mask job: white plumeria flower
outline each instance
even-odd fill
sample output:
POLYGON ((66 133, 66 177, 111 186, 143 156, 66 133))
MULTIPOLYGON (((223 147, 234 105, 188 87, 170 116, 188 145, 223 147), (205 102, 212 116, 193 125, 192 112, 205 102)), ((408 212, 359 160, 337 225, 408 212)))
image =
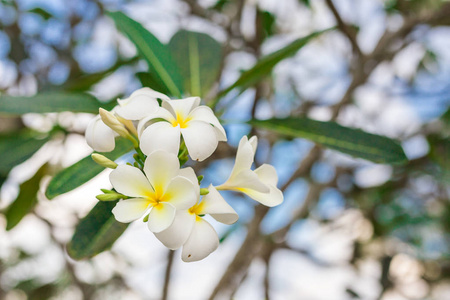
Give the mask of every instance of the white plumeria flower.
POLYGON ((251 171, 251 167, 254 161, 254 156, 256 152, 257 144, 257 137, 254 136, 248 140, 247 136, 243 136, 240 141, 236 156, 235 164, 231 173, 231 174, 225 183, 217 187, 217 190, 230 190, 242 192, 262 204, 270 207, 278 205, 283 202, 283 194, 276 186, 278 182, 278 177, 275 169, 272 165, 264 164, 255 170, 251 171))
POLYGON ((117 221, 126 223, 139 219, 149 210, 148 227, 152 232, 160 232, 168 228, 173 222, 177 209, 187 209, 196 203, 198 192, 192 182, 185 177, 180 175, 180 167, 178 159, 176 155, 162 151, 156 151, 148 156, 144 164, 144 175, 140 169, 127 165, 119 165, 110 175, 110 180, 115 190, 122 194, 133 198, 122 200, 118 202, 112 211, 117 221))
POLYGON ((108 152, 112 151, 115 147, 115 137, 119 135, 104 123, 99 115, 98 115, 90 121, 87 127, 85 134, 86 141, 89 146, 96 151, 101 152, 108 152))
POLYGON ((155 91, 147 87, 135 91, 128 98, 124 99, 119 99, 117 100, 119 104, 115 109, 115 113, 119 116, 125 119, 134 121, 139 120, 150 115, 154 113, 158 110, 159 106, 157 99, 170 100, 169 97, 161 93, 155 91))
POLYGON ((172 100, 162 99, 162 106, 153 114, 143 119, 139 122, 138 131, 140 135, 140 146, 144 154, 148 154, 156 150, 165 150, 172 153, 177 154, 180 146, 180 134, 182 135, 186 146, 190 156, 193 160, 202 161, 210 156, 216 149, 219 141, 226 141, 227 139, 225 131, 211 109, 206 106, 199 106, 200 101, 200 97, 191 97, 186 99, 172 100))
MULTIPOLYGON (((137 131, 132 121, 137 121, 145 117, 154 113, 158 110, 159 106, 157 99, 170 100, 167 96, 163 94, 150 89, 151 88, 141 88, 131 94, 129 98, 122 100, 118 99, 118 105, 114 107, 110 114, 110 118, 115 118, 117 122, 121 123, 132 133, 137 136, 137 131)), ((100 115, 98 115, 89 122, 85 135, 88 145, 96 151, 103 152, 111 152, 115 147, 115 139, 118 135, 111 127, 105 124, 100 115)))
MULTIPOLYGON (((164 245, 170 249, 177 249, 183 246, 182 255, 182 260, 186 262, 198 261, 206 257, 218 248, 219 243, 219 239, 217 234, 213 227, 200 216, 208 214, 218 221, 225 224, 233 224, 238 220, 238 216, 232 207, 228 204, 214 187, 211 185, 208 187, 209 193, 188 210, 178 210, 174 221, 170 227, 159 233, 154 234, 164 245)), ((183 176, 185 176, 193 182, 197 180, 193 171, 190 167, 182 170, 183 176)))

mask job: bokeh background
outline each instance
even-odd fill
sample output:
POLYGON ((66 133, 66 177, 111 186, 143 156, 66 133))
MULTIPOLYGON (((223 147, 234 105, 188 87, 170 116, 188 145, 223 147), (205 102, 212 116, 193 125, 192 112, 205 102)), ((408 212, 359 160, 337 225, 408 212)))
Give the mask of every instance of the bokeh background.
POLYGON ((75 261, 66 254, 66 245, 71 239, 76 225, 96 203, 100 188, 110 188, 107 171, 73 191, 49 200, 45 196, 45 189, 52 175, 91 153, 84 139, 84 131, 93 114, 71 112, 15 115, 0 112, 0 299, 286 299, 375 299, 392 300, 415 299, 450 300, 450 204, 449 200, 450 68, 450 5, 448 1, 428 0, 247 0, 162 0, 134 1, 2 0, 0 6, 0 96, 31 96, 52 91, 87 91, 105 104, 119 97, 125 97, 144 84, 156 88, 135 73, 148 71, 147 63, 138 57, 134 45, 118 31, 106 11, 121 11, 141 24, 165 44, 181 29, 206 33, 224 48, 211 54, 222 57, 220 73, 210 91, 202 96, 206 103, 263 57, 310 33, 335 26, 336 28, 310 41, 294 55, 281 61, 268 76, 242 91, 230 91, 216 106, 230 141, 220 146, 215 155, 196 169, 205 175, 205 183, 219 184, 225 181, 233 165, 235 148, 243 134, 258 134, 259 142, 256 164, 271 163, 276 167, 285 197, 283 205, 267 210, 245 197, 230 192, 223 195, 241 216, 237 224, 227 227, 211 220, 222 241, 218 250, 198 263, 182 263, 179 252, 172 253, 162 246, 140 220, 132 223, 110 250, 87 260, 75 261), (342 125, 395 139, 400 142, 409 161, 403 165, 378 164, 330 150, 305 139, 291 138, 251 127, 247 120, 287 116, 302 116, 321 121, 335 121, 342 125), (25 150, 21 135, 26 129, 43 137, 25 161, 11 162, 9 154, 25 150), (12 204, 19 198, 34 199, 12 229, 7 224, 12 204))

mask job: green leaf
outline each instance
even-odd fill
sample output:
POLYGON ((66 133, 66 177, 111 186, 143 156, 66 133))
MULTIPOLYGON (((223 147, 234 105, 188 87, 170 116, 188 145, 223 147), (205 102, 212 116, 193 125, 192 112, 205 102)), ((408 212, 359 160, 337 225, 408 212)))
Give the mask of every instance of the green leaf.
POLYGON ((13 167, 27 160, 49 140, 49 136, 43 136, 37 133, 29 131, 22 131, 22 132, 5 135, 0 135, 0 175, 6 176, 13 167))
POLYGON ((281 61, 297 53, 297 51, 307 44, 312 39, 334 28, 331 28, 313 33, 305 37, 297 39, 285 47, 262 58, 250 69, 243 72, 236 82, 220 92, 215 100, 210 103, 210 106, 214 107, 220 98, 224 96, 232 90, 239 87, 241 91, 257 83, 272 72, 273 68, 281 61))
POLYGON ((368 133, 361 130, 344 127, 333 122, 324 122, 303 118, 291 118, 284 119, 252 120, 249 123, 255 126, 274 131, 287 136, 305 138, 329 148, 333 149, 352 156, 369 160, 377 163, 394 164, 405 164, 407 160, 402 148, 398 142, 383 136, 368 133))
MULTIPOLYGON (((105 169, 94 162, 89 155, 81 160, 58 173, 53 177, 49 184, 46 192, 46 196, 48 199, 52 199, 59 195, 70 191, 85 183, 105 169)), ((113 161, 128 152, 133 148, 132 144, 128 140, 122 139, 117 139, 115 149, 109 153, 101 153, 113 161)))
POLYGON ((172 96, 178 97, 182 97, 182 79, 179 73, 176 65, 173 61, 168 48, 164 45, 152 34, 141 25, 121 12, 110 12, 109 15, 114 21, 118 29, 130 39, 135 45, 139 53, 148 63, 152 73, 155 73, 155 80, 158 80, 159 84, 166 86, 172 96))
POLYGON ((161 84, 162 83, 158 80, 157 76, 152 73, 146 72, 139 72, 135 74, 137 76, 143 87, 148 87, 152 89, 167 95, 171 93, 170 92, 165 85, 161 84))
POLYGON ((43 9, 39 7, 36 8, 32 9, 27 12, 30 12, 39 15, 45 20, 47 20, 54 16, 46 10, 43 9))
POLYGON ((18 224, 22 219, 25 216, 31 211, 37 203, 37 194, 39 190, 41 180, 44 175, 46 175, 47 167, 47 163, 40 168, 32 178, 25 182, 20 185, 20 191, 18 196, 7 209, 5 213, 6 221, 7 221, 6 230, 10 230, 18 224))
POLYGON ((275 30, 275 25, 276 19, 275 15, 267 11, 262 11, 258 10, 258 14, 260 15, 264 37, 265 38, 269 37, 273 35, 275 30))
POLYGON ((66 82, 63 88, 68 91, 75 92, 87 91, 93 86, 117 70, 122 66, 132 64, 138 61, 139 59, 138 57, 134 57, 126 60, 118 60, 113 66, 106 70, 101 72, 90 74, 85 75, 75 79, 69 80, 71 81, 66 82))
POLYGON ((110 249, 115 241, 116 241, 127 228, 128 224, 121 223, 117 222, 111 212, 117 201, 112 202, 98 202, 93 209, 89 212, 87 216, 83 218, 77 226, 71 241, 67 246, 67 252, 73 259, 78 260, 90 258, 101 252, 110 249))
POLYGON ((98 109, 102 104, 89 94, 81 93, 53 92, 45 92, 47 93, 42 93, 29 97, 17 97, 5 95, 0 96, 0 114, 15 115, 19 115, 27 113, 38 113, 61 112, 65 111, 78 112, 98 113, 98 109))
POLYGON ((181 75, 184 80, 184 90, 189 91, 190 95, 202 97, 206 95, 218 77, 221 67, 223 53, 221 45, 213 38, 206 34, 191 31, 181 30, 173 36, 168 45, 175 63, 178 65, 181 75))

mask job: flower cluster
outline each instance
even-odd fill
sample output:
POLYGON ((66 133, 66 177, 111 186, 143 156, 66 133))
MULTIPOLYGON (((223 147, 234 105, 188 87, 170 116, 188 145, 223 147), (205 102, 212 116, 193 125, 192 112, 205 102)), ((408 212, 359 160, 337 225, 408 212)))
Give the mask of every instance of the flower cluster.
POLYGON ((236 156, 235 164, 227 181, 219 186, 210 185, 206 188, 199 188, 203 176, 197 176, 191 167, 183 167, 189 157, 195 161, 204 161, 216 150, 219 141, 227 141, 226 132, 213 112, 208 106, 200 106, 200 98, 196 97, 172 100, 165 95, 147 88, 136 90, 128 99, 118 100, 118 104, 111 112, 101 109, 98 116, 90 122, 86 131, 86 140, 90 147, 99 152, 109 152, 115 148, 115 137, 120 136, 133 142, 136 151, 134 164, 119 165, 100 154, 95 153, 91 156, 99 165, 114 169, 109 175, 113 190, 101 189, 105 193, 97 196, 100 201, 119 200, 112 211, 117 221, 126 223, 142 218, 147 224, 150 231, 169 249, 177 249, 182 247, 182 260, 187 262, 201 260, 217 249, 219 241, 216 231, 203 217, 207 215, 224 224, 234 224, 238 219, 238 215, 219 193, 220 190, 230 190, 244 193, 253 199, 267 206, 276 206, 284 200, 280 190, 276 187, 278 179, 274 166, 265 164, 254 170, 251 169, 257 146, 257 140, 255 136, 249 139, 245 135, 240 141, 236 156))

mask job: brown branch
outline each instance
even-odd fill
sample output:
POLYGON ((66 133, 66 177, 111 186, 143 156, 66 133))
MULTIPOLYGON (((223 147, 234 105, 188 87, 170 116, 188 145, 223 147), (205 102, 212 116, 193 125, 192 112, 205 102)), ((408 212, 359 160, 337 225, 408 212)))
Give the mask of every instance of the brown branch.
POLYGON ((349 26, 343 21, 332 0, 325 0, 326 3, 333 14, 336 20, 338 28, 348 39, 352 46, 353 50, 359 57, 363 56, 363 54, 357 42, 356 37, 356 33, 354 29, 349 26))
POLYGON ((175 250, 169 250, 167 260, 166 273, 165 271, 164 283, 162 293, 162 300, 167 300, 168 298, 169 289, 170 283, 170 279, 173 263, 175 250))

